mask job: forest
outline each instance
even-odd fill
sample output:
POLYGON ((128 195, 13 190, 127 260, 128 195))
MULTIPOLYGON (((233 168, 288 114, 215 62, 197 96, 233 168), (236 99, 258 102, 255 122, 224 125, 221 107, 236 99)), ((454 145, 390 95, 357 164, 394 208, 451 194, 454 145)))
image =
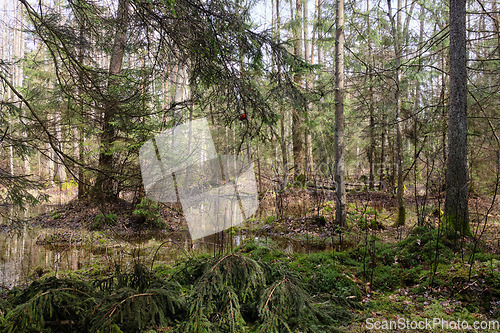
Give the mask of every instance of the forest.
POLYGON ((453 331, 500 332, 500 25, 500 4, 495 0, 186 0, 3 0, 0 17, 0 332, 385 332, 448 332, 453 331))

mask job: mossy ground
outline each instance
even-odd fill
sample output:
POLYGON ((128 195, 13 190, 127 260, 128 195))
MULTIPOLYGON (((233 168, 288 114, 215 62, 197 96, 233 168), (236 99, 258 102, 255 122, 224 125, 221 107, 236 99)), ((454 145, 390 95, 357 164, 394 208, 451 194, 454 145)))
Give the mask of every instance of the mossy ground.
MULTIPOLYGON (((253 219, 243 228, 256 237, 249 237, 237 247, 224 246, 223 250, 179 256, 174 264, 156 263, 152 255, 140 256, 140 262, 128 268, 114 262, 96 264, 74 272, 49 272, 29 286, 20 287, 4 293, 0 306, 0 325, 3 330, 61 332, 273 332, 365 332, 368 320, 377 321, 405 319, 411 321, 439 318, 448 321, 500 321, 500 251, 498 247, 500 222, 492 215, 480 239, 465 238, 458 242, 443 235, 439 228, 439 205, 425 206, 424 227, 416 227, 417 217, 410 203, 407 207, 407 224, 401 227, 393 227, 397 214, 389 197, 380 195, 375 202, 360 200, 369 194, 362 193, 360 198, 348 206, 348 229, 340 232, 332 227, 334 204, 326 200, 317 207, 294 206, 299 215, 282 218, 270 215, 253 219), (308 245, 305 253, 286 251, 270 236, 282 235, 308 245), (58 317, 53 314, 62 307, 67 307, 69 312, 58 317), (142 306, 152 311, 140 312, 142 306)), ((476 235, 482 230, 484 219, 477 213, 470 224, 476 235)), ((91 239, 91 243, 112 242, 110 238, 81 236, 80 242, 91 239)), ((65 241, 65 233, 55 239, 45 238, 46 243, 65 241)), ((68 214, 61 210, 57 215, 58 221, 68 214)), ((225 241, 238 232, 227 233, 225 241)))
POLYGON ((234 249, 234 253, 188 257, 174 265, 135 266, 129 270, 100 266, 60 275, 56 278, 50 274, 26 287, 17 288, 5 294, 1 306, 1 326, 6 330, 27 329, 30 322, 34 329, 49 332, 63 331, 128 332, 288 332, 363 332, 368 320, 420 320, 438 318, 450 321, 498 320, 500 316, 500 256, 482 251, 477 252, 472 268, 467 259, 471 249, 468 244, 462 253, 443 240, 436 248, 437 230, 417 228, 404 239, 395 243, 386 243, 369 233, 367 240, 348 250, 338 252, 326 251, 307 254, 282 252, 269 241, 261 242, 252 239, 234 249), (144 312, 139 319, 135 318, 141 301, 154 312, 144 312), (62 307, 69 309, 61 315, 53 315, 62 307), (93 318, 87 318, 88 313, 94 313, 93 318))

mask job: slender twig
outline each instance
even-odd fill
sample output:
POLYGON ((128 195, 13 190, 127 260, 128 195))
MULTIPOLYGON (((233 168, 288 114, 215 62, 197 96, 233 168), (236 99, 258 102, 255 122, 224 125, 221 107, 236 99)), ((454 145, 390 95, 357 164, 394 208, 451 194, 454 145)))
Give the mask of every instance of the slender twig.
POLYGON ((171 240, 168 240, 161 243, 156 250, 152 259, 151 266, 151 272, 153 269, 153 265, 155 261, 157 255, 161 247, 167 243, 172 243, 179 247, 186 255, 187 256, 191 258, 191 256, 181 245, 176 242, 171 240))

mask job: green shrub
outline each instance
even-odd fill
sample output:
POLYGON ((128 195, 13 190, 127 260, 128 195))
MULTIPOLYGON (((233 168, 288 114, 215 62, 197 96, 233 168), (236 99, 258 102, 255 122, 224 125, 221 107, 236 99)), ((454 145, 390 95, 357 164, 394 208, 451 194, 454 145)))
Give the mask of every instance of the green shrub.
POLYGON ((94 231, 97 230, 101 230, 106 226, 114 226, 117 224, 117 220, 118 218, 116 214, 109 214, 103 215, 105 214, 100 214, 95 217, 93 222, 90 228, 90 230, 94 231))
POLYGON ((147 198, 143 198, 140 203, 138 203, 132 213, 136 218, 136 222, 141 225, 147 224, 155 228, 163 229, 167 226, 164 221, 160 215, 160 205, 147 198))
POLYGON ((121 332, 141 332, 148 328, 156 326, 165 326, 173 324, 175 319, 181 315, 185 306, 184 300, 180 292, 180 286, 169 283, 163 283, 139 292, 135 289, 126 287, 119 289, 105 297, 92 318, 92 331, 97 332, 115 332, 118 327, 121 332))
POLYGON ((54 277, 49 278, 33 282, 29 287, 24 290, 18 289, 13 290, 9 294, 8 300, 11 306, 10 310, 7 312, 0 325, 1 332, 46 332, 51 326, 53 330, 59 332, 73 332, 77 330, 84 331, 89 329, 89 319, 88 314, 92 312, 93 307, 97 304, 96 299, 92 296, 91 291, 88 285, 82 282, 65 279, 58 279, 54 277))
POLYGON ((259 292, 265 284, 263 270, 257 262, 247 257, 235 254, 229 254, 221 257, 215 257, 206 265, 202 276, 195 282, 190 300, 188 320, 183 329, 187 332, 243 332, 246 324, 241 311, 243 303, 254 303, 259 296, 259 292))
POLYGON ((277 220, 277 217, 273 215, 269 216, 268 216, 263 220, 264 224, 271 224, 277 220))
POLYGON ((108 279, 97 280, 92 283, 85 282, 74 279, 60 279, 52 277, 35 281, 25 289, 16 288, 10 291, 6 300, 2 307, 5 314, 0 321, 0 332, 140 332, 148 328, 162 326, 173 325, 175 320, 184 317, 186 305, 181 290, 181 286, 174 282, 167 282, 157 278, 140 265, 135 265, 131 272, 117 272, 108 279))

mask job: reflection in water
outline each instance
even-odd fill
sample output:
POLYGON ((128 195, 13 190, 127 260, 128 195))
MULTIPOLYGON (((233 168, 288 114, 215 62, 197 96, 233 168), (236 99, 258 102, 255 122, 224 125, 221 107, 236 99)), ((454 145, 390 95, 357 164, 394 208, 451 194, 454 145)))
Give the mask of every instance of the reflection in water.
MULTIPOLYGON (((252 235, 238 234, 232 236, 232 246, 228 244, 228 235, 212 235, 192 242, 188 232, 155 233, 151 235, 137 234, 133 236, 134 240, 125 241, 119 238, 112 239, 100 237, 95 233, 75 230, 35 229, 25 228, 14 232, 0 231, 0 288, 11 288, 16 285, 29 282, 48 272, 53 272, 57 275, 61 271, 73 271, 84 268, 91 269, 99 264, 105 267, 114 267, 118 265, 125 270, 131 266, 135 260, 139 260, 149 267, 160 264, 172 264, 186 257, 204 253, 217 254, 234 248, 250 237, 262 244, 268 244, 287 252, 299 252, 303 253, 325 250, 325 245, 313 245, 307 242, 290 240, 285 237, 256 237, 252 235), (42 245, 41 239, 48 239, 61 233, 65 235, 65 241, 56 246, 52 245, 42 245), (225 243, 224 249, 219 249, 217 244, 225 243)), ((37 214, 56 208, 53 206, 43 207, 33 211, 22 213, 22 217, 26 218, 31 214, 37 214)), ((16 213, 12 207, 2 207, 3 215, 16 213)))
POLYGON ((163 236, 159 239, 151 238, 147 240, 128 242, 93 237, 89 234, 84 232, 65 231, 65 233, 75 233, 69 237, 70 241, 57 246, 42 245, 36 240, 45 239, 50 239, 50 235, 61 235, 61 230, 43 229, 25 229, 15 232, 0 232, 0 287, 11 288, 15 285, 28 282, 49 271, 57 273, 68 270, 72 271, 84 268, 91 268, 96 265, 102 265, 106 267, 114 267, 118 265, 125 270, 131 266, 135 260, 139 260, 150 267, 154 257, 154 264, 172 264, 188 255, 211 252, 212 243, 200 241, 191 246, 191 242, 187 232, 181 233, 172 233, 163 236), (75 241, 71 241, 72 237, 75 241))
MULTIPOLYGON (((36 244, 42 234, 46 237, 55 234, 55 230, 25 229, 15 233, 0 232, 0 287, 11 288, 15 285, 32 281, 44 273, 51 271, 56 273, 68 270, 72 271, 84 268, 91 268, 96 265, 104 265, 104 267, 114 267, 118 265, 124 269, 129 268, 137 258, 149 267, 153 264, 173 264, 185 257, 205 253, 211 253, 218 252, 213 235, 196 241, 192 244, 188 232, 169 233, 157 238, 152 238, 131 243, 118 240, 108 241, 101 243, 92 238, 89 233, 82 238, 82 232, 73 232, 74 240, 59 246, 51 246, 36 244)), ((294 241, 284 238, 261 238, 248 235, 234 235, 232 240, 235 247, 239 245, 248 237, 252 237, 260 243, 268 243, 287 252, 302 252, 300 253, 325 250, 324 246, 313 245, 298 241, 294 241)))
POLYGON ((14 285, 31 280, 49 270, 58 271, 62 269, 76 270, 82 267, 90 258, 86 256, 83 250, 75 248, 58 250, 47 248, 36 243, 37 237, 37 231, 33 230, 27 230, 26 228, 21 231, 8 233, 0 233, 0 283, 2 287, 10 288, 14 285))
POLYGON ((9 225, 11 221, 21 220, 25 220, 29 218, 51 210, 57 209, 60 205, 39 205, 34 207, 30 207, 23 211, 11 205, 6 206, 0 206, 0 224, 4 230, 0 232, 0 287, 5 288, 10 288, 14 285, 29 281, 37 277, 50 270, 57 272, 62 269, 76 270, 84 266, 81 258, 85 258, 85 251, 75 248, 68 249, 69 245, 64 249, 50 249, 36 243, 39 235, 41 234, 40 230, 34 230, 30 229, 24 224, 9 225), (16 227, 13 229, 8 227, 16 227))

